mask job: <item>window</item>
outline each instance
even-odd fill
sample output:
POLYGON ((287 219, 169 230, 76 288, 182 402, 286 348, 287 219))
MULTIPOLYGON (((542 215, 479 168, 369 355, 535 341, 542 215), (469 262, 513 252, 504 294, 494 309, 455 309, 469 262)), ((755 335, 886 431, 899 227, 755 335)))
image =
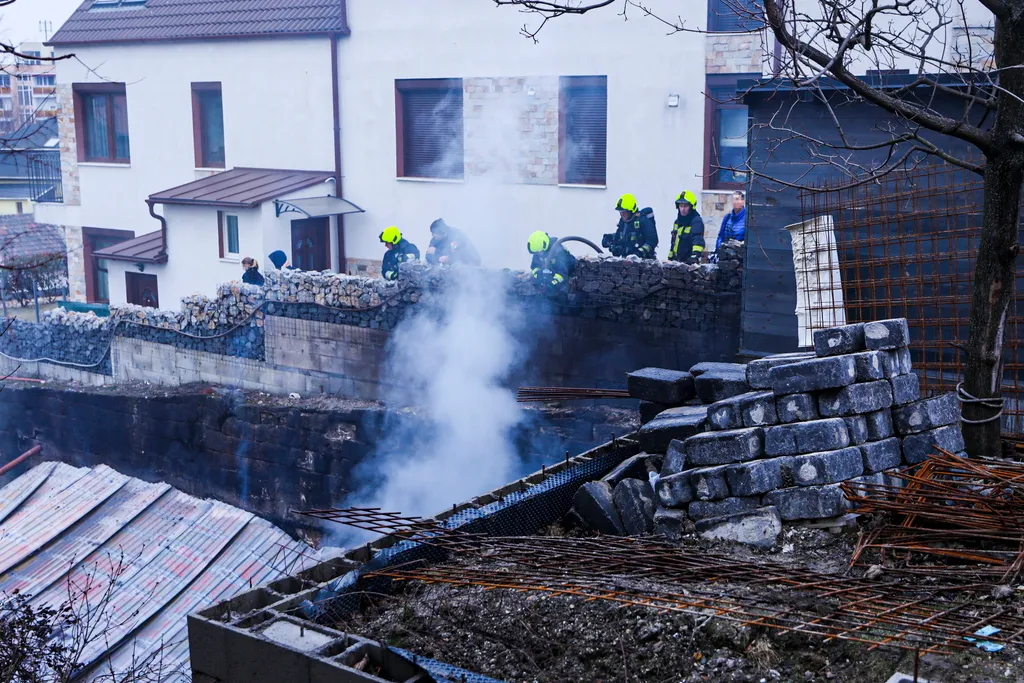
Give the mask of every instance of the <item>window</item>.
POLYGON ((219 252, 220 258, 236 258, 240 256, 238 217, 235 215, 229 215, 222 212, 218 212, 219 244, 219 252))
POLYGON ((225 168, 224 124, 221 83, 192 83, 193 124, 196 166, 200 168, 225 168))
POLYGON ((126 95, 124 84, 107 84, 95 85, 73 85, 76 107, 76 130, 78 134, 79 160, 116 163, 128 163, 130 159, 130 150, 126 95))
POLYGON ((462 179, 464 174, 463 111, 463 92, 461 79, 437 80, 396 80, 397 171, 398 177, 450 179, 462 179))
POLYGON ((10 76, 6 74, 2 74, 4 75, 0 75, 0 87, 5 88, 10 88, 11 85, 10 76))
POLYGON ((708 0, 708 30, 712 32, 748 32, 755 31, 763 27, 762 11, 758 4, 757 0, 708 0))
POLYGON ((705 153, 707 188, 715 189, 743 188, 747 182, 748 144, 749 123, 748 110, 737 94, 738 80, 755 78, 759 75, 737 74, 708 77, 706 93, 706 112, 705 153))
POLYGON ((16 210, 17 214, 23 214, 24 212, 23 202, 19 201, 17 202, 16 203, 16 210))
POLYGON ((607 76, 571 76, 561 78, 560 85, 559 124, 559 183, 605 186, 606 178, 607 122, 607 76))
POLYGON ((41 55, 41 51, 24 51, 24 56, 20 60, 21 63, 27 65, 38 65, 42 63, 40 59, 41 55))
POLYGON ((56 79, 55 75, 38 75, 34 77, 34 82, 37 87, 51 87, 56 85, 56 79))

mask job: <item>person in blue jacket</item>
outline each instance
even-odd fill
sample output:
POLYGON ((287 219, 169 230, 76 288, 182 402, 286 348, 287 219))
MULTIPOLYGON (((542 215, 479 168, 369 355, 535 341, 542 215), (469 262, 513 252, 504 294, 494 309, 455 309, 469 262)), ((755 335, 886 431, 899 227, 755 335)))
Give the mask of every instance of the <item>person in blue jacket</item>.
POLYGON ((745 241, 746 216, 745 203, 745 194, 741 191, 736 191, 733 195, 733 209, 722 221, 716 244, 716 252, 720 249, 723 243, 731 239, 738 241, 745 241))

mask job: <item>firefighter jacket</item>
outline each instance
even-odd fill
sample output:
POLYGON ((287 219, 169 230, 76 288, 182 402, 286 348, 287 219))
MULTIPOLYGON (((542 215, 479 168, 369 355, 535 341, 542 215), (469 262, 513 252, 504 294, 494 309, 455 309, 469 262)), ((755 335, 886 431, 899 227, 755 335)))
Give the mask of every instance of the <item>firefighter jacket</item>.
POLYGON ((427 255, 427 261, 434 265, 440 264, 440 257, 447 256, 449 264, 460 263, 473 266, 479 266, 481 262, 479 254, 474 246, 463 232, 455 228, 448 226, 446 235, 442 237, 435 235, 428 246, 435 248, 434 253, 427 255))
POLYGON ((669 261, 684 261, 699 260, 703 255, 705 248, 703 219, 695 209, 691 209, 686 217, 677 216, 672 229, 672 240, 669 255, 669 261))
POLYGON ((557 242, 557 237, 549 236, 551 244, 547 251, 535 253, 532 258, 531 267, 532 276, 544 285, 558 286, 566 282, 573 273, 576 266, 576 258, 557 242), (550 280, 546 277, 541 281, 543 275, 546 270, 550 273, 550 280))
POLYGON ((382 261, 382 274, 385 279, 390 280, 397 280, 399 273, 399 265, 406 262, 417 261, 420 257, 420 253, 417 247, 405 238, 402 238, 393 248, 386 251, 382 261))
POLYGON ((652 208, 645 208, 632 216, 629 220, 620 220, 615 233, 611 235, 606 235, 603 244, 610 249, 613 256, 625 257, 632 255, 651 259, 655 258, 655 251, 658 244, 658 237, 652 208))

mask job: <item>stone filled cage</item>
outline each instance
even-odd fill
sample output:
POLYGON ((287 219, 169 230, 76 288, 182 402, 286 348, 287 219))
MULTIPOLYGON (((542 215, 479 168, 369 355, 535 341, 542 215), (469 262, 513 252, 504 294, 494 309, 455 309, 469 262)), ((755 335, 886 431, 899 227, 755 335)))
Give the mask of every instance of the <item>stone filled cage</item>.
MULTIPOLYGON (((920 376, 922 395, 954 391, 962 377, 964 358, 957 344, 966 343, 975 263, 982 225, 983 191, 981 176, 944 162, 930 162, 893 173, 877 181, 852 186, 848 179, 829 180, 801 193, 801 223, 787 227, 792 236, 797 290, 797 313, 801 346, 809 344, 813 331, 837 325, 905 316, 911 328, 911 350, 914 367, 920 376)), ((1024 351, 1021 347, 1024 328, 1024 265, 1019 260, 1004 342, 1003 396, 1006 400, 1001 424, 1005 435, 1024 436, 1024 351)))

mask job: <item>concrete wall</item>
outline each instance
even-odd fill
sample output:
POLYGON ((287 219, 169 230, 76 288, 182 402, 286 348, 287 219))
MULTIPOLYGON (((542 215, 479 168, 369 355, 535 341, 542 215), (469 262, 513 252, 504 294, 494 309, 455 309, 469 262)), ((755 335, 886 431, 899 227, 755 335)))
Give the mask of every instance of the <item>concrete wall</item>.
POLYGON ((144 200, 152 193, 192 181, 206 174, 196 168, 193 143, 191 82, 218 81, 222 83, 225 126, 226 168, 246 166, 330 171, 334 168, 330 40, 326 37, 264 40, 215 41, 75 47, 75 59, 57 62, 57 77, 65 110, 61 120, 62 148, 66 175, 78 171, 82 203, 40 206, 36 215, 39 221, 58 224, 132 230, 138 235, 156 230, 160 225, 149 216, 144 200), (73 112, 68 110, 71 83, 126 82, 131 158, 130 165, 80 163, 68 137, 73 131, 73 112))

